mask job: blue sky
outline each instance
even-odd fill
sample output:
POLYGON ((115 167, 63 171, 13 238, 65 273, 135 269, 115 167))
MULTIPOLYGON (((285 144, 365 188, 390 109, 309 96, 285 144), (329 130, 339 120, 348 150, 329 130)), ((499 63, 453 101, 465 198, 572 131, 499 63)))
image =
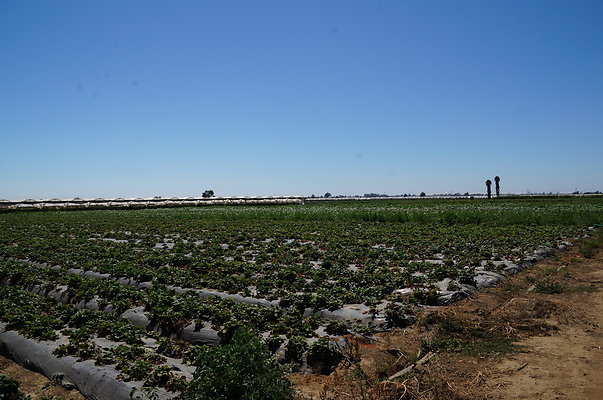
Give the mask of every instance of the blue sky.
POLYGON ((555 192, 603 190, 603 30, 601 1, 428 1, 147 1, 41 1, 3 0, 0 5, 0 198, 195 196, 210 188, 218 195, 249 195, 405 193, 483 192, 485 180, 500 175, 503 192, 555 192))

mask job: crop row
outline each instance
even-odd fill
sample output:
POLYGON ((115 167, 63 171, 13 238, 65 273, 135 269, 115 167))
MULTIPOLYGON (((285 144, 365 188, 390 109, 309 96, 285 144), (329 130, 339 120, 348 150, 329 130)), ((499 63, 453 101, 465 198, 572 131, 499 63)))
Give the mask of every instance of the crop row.
POLYGON ((172 340, 165 338, 159 342, 151 335, 115 315, 98 311, 79 309, 72 305, 62 303, 52 298, 42 297, 18 288, 4 285, 0 287, 0 319, 7 324, 7 330, 15 330, 28 337, 43 341, 55 341, 61 343, 53 352, 58 356, 71 355, 82 360, 93 359, 96 365, 112 365, 121 372, 120 379, 127 381, 143 381, 150 386, 161 386, 172 391, 180 391, 186 387, 187 379, 180 369, 167 362, 166 356, 159 353, 173 347, 172 340))
POLYGON ((370 335, 374 329, 406 325, 415 308, 438 303, 445 296, 455 300, 478 287, 524 267, 561 241, 583 235, 587 227, 603 221, 603 205, 600 199, 553 200, 456 201, 347 203, 273 207, 214 207, 191 209, 53 211, 0 213, 0 320, 8 328, 40 341, 53 341, 55 357, 71 356, 119 369, 119 378, 179 392, 185 391, 193 378, 193 360, 199 372, 204 354, 227 345, 241 326, 259 336, 278 359, 292 368, 315 360, 338 359, 333 337, 349 334, 370 335), (360 315, 364 326, 351 321, 360 315))
MULTIPOLYGON (((120 371, 118 378, 125 381, 142 381, 147 386, 164 388, 169 391, 184 392, 190 383, 194 368, 186 365, 196 361, 196 368, 204 367, 199 361, 199 356, 207 353, 206 346, 195 346, 185 341, 171 339, 173 329, 161 332, 170 336, 159 337, 152 331, 146 331, 133 325, 126 319, 118 317, 119 310, 138 304, 150 306, 150 314, 162 326, 169 329, 169 324, 164 315, 157 315, 154 310, 169 303, 172 312, 180 312, 179 317, 186 319, 184 313, 190 317, 204 307, 215 305, 211 303, 196 307, 194 301, 172 307, 184 299, 178 295, 144 290, 143 295, 117 306, 99 294, 114 294, 121 299, 129 289, 117 286, 112 288, 113 282, 76 276, 52 269, 39 269, 27 264, 13 262, 1 264, 0 275, 3 284, 0 288, 0 321, 6 323, 6 329, 18 331, 28 337, 41 341, 53 341, 60 344, 53 352, 57 357, 72 356, 82 360, 93 360, 97 366, 110 365, 120 371), (103 311, 86 309, 80 306, 86 299, 95 300, 100 304, 105 304, 103 311), (53 292, 61 288, 63 295, 58 299, 43 295, 53 292), (21 288, 43 288, 40 296, 21 288), (78 303, 79 307, 69 303, 78 303)), ((297 365, 302 361, 302 355, 306 354, 308 362, 314 358, 320 365, 324 364, 324 351, 330 352, 331 357, 338 358, 336 348, 323 338, 309 344, 300 336, 292 336, 284 349, 281 361, 297 365)), ((264 342, 275 352, 283 341, 281 336, 265 336, 264 342)), ((226 322, 220 333, 228 344, 235 324, 226 322)), ((230 308, 219 313, 224 318, 229 318, 228 312, 244 306, 229 303, 230 308)), ((258 328, 258 324, 250 320, 237 320, 237 326, 246 325, 258 328)), ((248 307, 262 312, 263 307, 248 307)), ((285 315, 280 316, 287 322, 285 315)), ((223 301, 219 298, 210 300, 223 301)))
POLYGON ((552 245, 557 239, 578 235, 580 228, 564 226, 514 226, 497 227, 474 225, 458 225, 366 223, 333 222, 326 226, 319 222, 263 222, 239 220, 229 223, 212 220, 195 220, 195 228, 188 228, 186 221, 176 224, 179 219, 152 221, 140 230, 135 212, 130 211, 131 223, 121 229, 105 227, 106 221, 91 218, 76 224, 59 219, 42 224, 13 223, 0 234, 0 257, 24 259, 111 274, 114 278, 125 277, 188 288, 209 289, 232 294, 280 301, 286 304, 304 302, 305 307, 336 310, 345 304, 377 305, 383 300, 398 300, 393 291, 406 287, 429 288, 447 277, 458 283, 471 283, 475 268, 484 261, 519 260, 541 245, 552 245))
MULTIPOLYGON (((142 289, 138 289, 122 284, 110 279, 96 279, 70 273, 59 269, 36 266, 27 263, 10 261, 0 261, 0 282, 9 285, 34 290, 39 294, 52 295, 70 303, 84 305, 92 301, 93 308, 120 314, 138 307, 144 311, 145 327, 165 335, 181 336, 184 328, 193 325, 193 330, 210 329, 227 338, 235 327, 244 326, 267 337, 273 343, 282 342, 284 337, 312 337, 320 334, 315 331, 324 324, 327 333, 341 333, 345 331, 345 325, 331 321, 323 321, 319 315, 304 315, 305 309, 293 307, 269 307, 255 306, 236 302, 230 299, 216 296, 201 298, 193 290, 177 293, 163 285, 158 284, 142 289)), ((358 327, 362 333, 366 330, 358 327)))

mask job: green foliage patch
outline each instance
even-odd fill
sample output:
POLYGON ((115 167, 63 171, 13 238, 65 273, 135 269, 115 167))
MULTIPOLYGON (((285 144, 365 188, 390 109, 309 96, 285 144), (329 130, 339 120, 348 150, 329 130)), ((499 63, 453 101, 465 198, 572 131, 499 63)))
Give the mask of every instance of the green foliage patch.
POLYGON ((254 334, 243 328, 238 328, 234 334, 231 341, 227 344, 212 348, 200 348, 196 360, 197 369, 185 395, 183 399, 192 400, 262 400, 266 399, 281 400, 292 399, 292 391, 289 382, 284 373, 272 359, 272 355, 268 349, 254 334))
POLYGON ((18 381, 11 377, 0 373, 0 400, 31 400, 31 397, 26 395, 19 390, 20 385, 18 381))
MULTIPOLYGON (((451 291, 473 283, 477 267, 500 273, 499 261, 520 262, 540 247, 553 247, 561 240, 584 236, 589 226, 603 223, 603 198, 581 198, 462 200, 358 201, 279 206, 213 207, 119 210, 0 212, 0 319, 13 329, 38 340, 68 339, 56 353, 116 366, 123 380, 143 380, 147 388, 162 387, 192 399, 288 399, 292 395, 287 381, 271 354, 284 345, 283 362, 295 368, 305 364, 325 374, 336 366, 341 355, 331 339, 319 335, 372 334, 366 325, 323 319, 312 313, 322 310, 336 311, 346 304, 384 314, 390 327, 404 327, 413 322, 413 312, 417 305, 437 305, 441 283, 451 291), (219 332, 223 344, 214 348, 199 347, 174 339, 192 322, 199 328, 209 326, 219 332), (136 306, 144 309, 161 337, 134 327, 117 315, 136 306), (221 293, 276 301, 273 306, 256 306, 217 296, 204 297, 188 289, 210 289, 221 293), (165 364, 165 356, 195 362, 197 370, 191 383, 165 364), (67 271, 71 268, 105 274, 107 279, 88 278, 67 271), (73 304, 95 300, 101 311, 79 310, 73 304), (107 350, 94 344, 94 338, 106 338, 120 343, 107 350), (123 283, 152 283, 142 290, 123 283), (63 292, 61 302, 43 296, 63 292), (16 261, 25 260, 62 267, 55 268, 16 261)), ((502 354, 512 349, 513 343, 504 337, 490 336, 445 320, 440 333, 422 345, 425 351, 459 351, 474 355, 502 354)), ((536 291, 556 294, 567 289, 558 285, 553 273, 535 279, 536 291)), ((602 242, 601 236, 593 236, 580 246, 583 256, 592 258, 602 242)))

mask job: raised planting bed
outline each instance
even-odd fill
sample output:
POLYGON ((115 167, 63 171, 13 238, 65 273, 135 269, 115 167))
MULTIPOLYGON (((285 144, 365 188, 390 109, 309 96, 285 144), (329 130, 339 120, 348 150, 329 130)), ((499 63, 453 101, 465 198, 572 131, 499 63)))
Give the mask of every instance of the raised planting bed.
MULTIPOLYGON (((245 327, 262 341, 286 370, 302 369, 327 374, 336 364, 347 334, 369 339, 377 332, 409 326, 417 309, 456 302, 513 274, 590 233, 589 228, 603 221, 603 200, 599 198, 547 200, 392 201, 273 206, 70 211, 0 212, 0 321, 7 325, 0 337, 8 343, 19 338, 47 346, 53 361, 115 371, 112 380, 125 387, 155 388, 164 396, 174 396, 191 381, 195 368, 187 363, 193 355, 225 349, 239 327, 245 327)), ((13 343, 11 355, 26 364, 31 355, 20 356, 13 343)))

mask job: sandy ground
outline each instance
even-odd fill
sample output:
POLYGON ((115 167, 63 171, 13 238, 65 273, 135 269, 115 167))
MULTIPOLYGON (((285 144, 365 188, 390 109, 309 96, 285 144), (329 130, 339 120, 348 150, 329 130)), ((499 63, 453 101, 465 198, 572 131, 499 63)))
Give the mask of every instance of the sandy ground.
POLYGON ((583 262, 577 267, 584 267, 580 273, 585 282, 589 282, 597 288, 588 296, 574 296, 576 310, 569 307, 561 311, 577 318, 572 322, 562 325, 556 334, 549 336, 535 336, 518 342, 527 349, 525 353, 519 353, 503 359, 495 372, 502 374, 490 382, 495 385, 500 384, 499 398, 504 399, 603 399, 603 324, 603 262, 583 262))

